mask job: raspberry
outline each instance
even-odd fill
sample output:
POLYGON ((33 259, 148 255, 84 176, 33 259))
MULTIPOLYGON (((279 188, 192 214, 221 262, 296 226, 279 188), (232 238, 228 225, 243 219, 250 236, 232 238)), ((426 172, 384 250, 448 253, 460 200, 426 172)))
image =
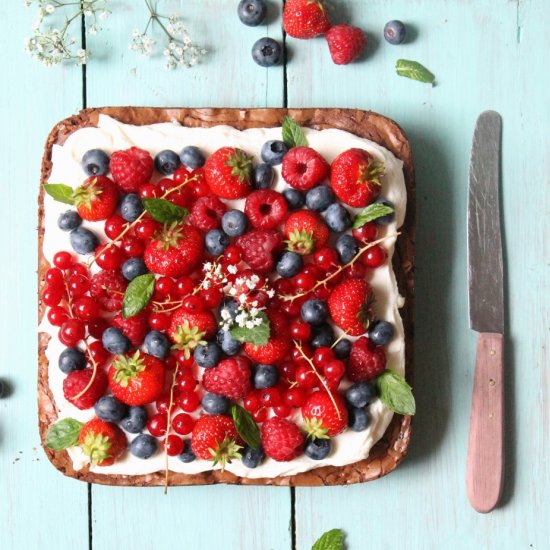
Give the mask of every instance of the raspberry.
POLYGON ((89 389, 78 399, 73 399, 81 392, 85 389, 93 375, 93 369, 89 368, 84 368, 86 369, 73 371, 67 376, 63 382, 63 391, 66 399, 79 409, 83 410, 91 408, 95 403, 106 391, 108 384, 107 376, 103 370, 98 368, 96 371, 95 377, 89 389))
POLYGON ((266 230, 275 228, 283 222, 287 213, 287 204, 283 196, 279 193, 270 189, 265 189, 252 192, 247 197, 244 210, 251 223, 254 228, 266 230))
POLYGON ((311 148, 305 147, 294 147, 284 156, 282 166, 282 178, 292 187, 299 190, 307 190, 326 179, 329 174, 329 165, 321 155, 311 148))
POLYGON ((227 209, 226 205, 220 201, 217 197, 211 196, 206 196, 198 199, 192 207, 189 219, 190 224, 201 230, 206 231, 219 228, 221 225, 221 220, 223 215, 227 209))
POLYGON ((123 334, 130 340, 133 346, 137 347, 141 345, 149 329, 148 322, 149 311, 145 310, 134 316, 124 319, 120 313, 119 313, 113 318, 112 325, 122 330, 123 334))
POLYGON ((132 147, 126 150, 116 151, 112 154, 110 162, 110 168, 112 176, 119 188, 124 192, 137 192, 140 185, 148 182, 153 172, 153 160, 150 154, 144 150, 136 147, 132 147))
POLYGON ((354 342, 350 354, 348 365, 348 376, 354 382, 368 381, 380 375, 384 371, 386 363, 386 356, 383 348, 374 346, 366 337, 362 337, 354 342))
POLYGON ((304 435, 295 423, 283 418, 273 417, 264 422, 261 429, 261 440, 265 454, 276 461, 289 461, 297 457, 302 453, 305 441, 304 435))
POLYGON ((250 391, 250 380, 251 374, 249 361, 243 355, 222 360, 215 368, 210 368, 205 370, 203 375, 202 382, 204 389, 209 392, 221 395, 235 401, 244 397, 250 391))
POLYGON ((127 286, 127 282, 120 272, 115 270, 106 271, 104 270, 93 275, 91 279, 90 294, 101 306, 105 311, 116 311, 122 309, 123 296, 127 286))
POLYGON ((273 256, 282 249, 283 243, 282 235, 277 230, 253 230, 237 238, 236 243, 243 251, 243 260, 247 262, 250 267, 262 273, 269 273, 273 269, 275 261, 273 256))

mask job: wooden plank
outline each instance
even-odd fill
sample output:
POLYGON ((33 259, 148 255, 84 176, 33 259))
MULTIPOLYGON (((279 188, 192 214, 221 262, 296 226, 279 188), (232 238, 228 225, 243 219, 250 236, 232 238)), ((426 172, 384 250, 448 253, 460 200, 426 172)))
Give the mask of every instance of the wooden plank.
POLYGON ((0 328, 3 344, 0 348, 0 377, 9 383, 13 393, 0 401, 0 517, 1 547, 6 550, 18 550, 24 548, 88 548, 87 486, 64 477, 51 466, 39 444, 36 396, 37 360, 36 313, 36 253, 37 199, 40 176, 40 161, 46 136, 55 122, 81 108, 82 90, 82 70, 74 65, 49 69, 41 66, 23 53, 23 37, 29 35, 35 16, 34 9, 25 11, 21 5, 15 6, 2 3, 0 7, 3 41, 1 57, 5 77, 0 90, 0 102, 2 106, 4 138, 0 150, 0 161, 3 168, 3 199, 0 206, 0 225, 3 237, 3 280, 0 289, 0 328))

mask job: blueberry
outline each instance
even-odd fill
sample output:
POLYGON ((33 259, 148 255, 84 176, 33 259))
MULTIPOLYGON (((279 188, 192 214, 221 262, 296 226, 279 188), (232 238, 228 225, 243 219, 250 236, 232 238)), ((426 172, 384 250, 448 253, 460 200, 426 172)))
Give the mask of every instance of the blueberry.
POLYGON ((285 189, 282 193, 287 203, 288 207, 292 210, 296 210, 302 208, 305 204, 305 197, 303 193, 295 189, 289 187, 285 189))
POLYGON ((370 422, 370 417, 367 411, 363 408, 352 407, 348 409, 348 424, 351 430, 356 432, 360 432, 366 430, 370 422))
POLYGON ((328 310, 327 306, 325 302, 319 299, 314 298, 308 300, 304 302, 301 308, 301 316, 304 321, 312 325, 319 325, 325 322, 327 318, 328 314, 328 310))
POLYGON ((308 438, 304 450, 304 454, 310 458, 314 460, 321 460, 328 456, 331 450, 331 439, 318 439, 320 438, 312 439, 308 438))
POLYGON ((0 398, 3 398, 7 392, 7 385, 1 378, 0 380, 0 398))
POLYGON ((170 342, 164 333, 152 329, 145 337, 144 344, 147 353, 162 360, 163 360, 170 354, 171 344, 170 342))
POLYGON ((181 163, 180 158, 174 151, 170 150, 163 150, 158 153, 155 157, 154 161, 155 167, 161 174, 165 175, 169 175, 174 173, 181 163))
POLYGON ((115 397, 111 395, 107 395, 100 398, 94 405, 94 410, 97 417, 106 422, 118 422, 127 416, 128 408, 125 404, 120 401, 115 397))
POLYGON ((261 150, 261 157, 264 162, 272 166, 278 165, 282 163, 283 158, 290 148, 286 145, 283 141, 279 140, 271 140, 264 143, 261 150))
POLYGON ((277 262, 276 266, 276 270, 278 274, 282 277, 289 278, 294 276, 298 274, 302 268, 303 264, 303 260, 301 255, 295 252, 291 251, 284 251, 277 262))
POLYGON ((230 237, 236 237, 242 235, 246 230, 248 226, 248 221, 246 215, 242 211, 236 210, 229 210, 223 215, 222 220, 222 228, 225 233, 230 237))
POLYGON ((109 327, 102 333, 102 343, 106 350, 113 354, 117 355, 127 353, 131 348, 131 341, 123 334, 121 330, 115 327, 109 327))
POLYGON ((352 223, 350 215, 347 209, 342 205, 338 203, 333 203, 323 212, 323 216, 328 227, 335 232, 343 232, 351 227, 352 223))
POLYGON ((79 254, 90 254, 96 249, 99 244, 99 240, 97 236, 89 230, 79 226, 78 228, 70 232, 70 243, 73 249, 79 254))
POLYGON ((230 406, 230 401, 226 397, 219 395, 213 393, 205 392, 202 398, 201 403, 202 407, 208 414, 219 415, 228 413, 230 406))
POLYGON ((384 28, 384 37, 388 43, 395 45, 403 43, 406 37, 406 28, 403 22, 396 20, 392 20, 387 22, 384 28))
POLYGON ((253 375, 253 381, 254 387, 260 389, 264 389, 269 388, 277 384, 279 377, 279 373, 278 368, 272 365, 259 364, 254 368, 253 375))
POLYGON ((200 168, 205 164, 205 158, 203 154, 200 149, 194 146, 185 146, 182 150, 180 154, 180 160, 183 165, 193 170, 200 168))
POLYGON ((252 469, 257 467, 261 463, 265 456, 262 446, 256 449, 246 446, 241 453, 242 455, 242 461, 245 466, 252 469))
POLYGON ((387 321, 379 320, 370 326, 368 332, 368 336, 371 342, 377 346, 381 346, 385 345, 393 338, 394 330, 393 325, 387 321))
POLYGON ((68 374, 76 370, 81 370, 85 368, 87 364, 87 360, 85 354, 76 347, 69 347, 64 350, 60 355, 58 359, 58 365, 60 369, 63 373, 68 374))
POLYGON ((221 255, 229 245, 230 242, 229 237, 225 232, 219 229, 214 229, 207 232, 205 236, 205 247, 209 253, 215 256, 221 255))
POLYGON ((309 190, 306 194, 306 205, 308 209, 320 212, 326 210, 335 200, 334 194, 331 188, 325 185, 319 185, 309 190))
POLYGON ((81 164, 84 171, 87 175, 92 176, 104 175, 108 173, 109 169, 109 156, 103 151, 99 149, 91 149, 84 154, 82 158, 81 164))
POLYGON ((209 342, 205 345, 198 344, 194 351, 193 357, 195 362, 199 367, 206 368, 211 368, 216 366, 219 362, 221 358, 222 352, 220 347, 216 343, 212 342, 209 342))
POLYGON ((274 172, 272 166, 266 163, 261 163, 254 168, 253 173, 252 181, 253 185, 256 189, 267 189, 271 187, 273 182, 274 176, 274 172))
MULTIPOLYGON (((388 225, 394 221, 395 217, 395 213, 393 212, 391 213, 380 217, 375 220, 375 223, 379 225, 388 225)), ((374 203, 379 203, 392 208, 393 209, 395 208, 393 203, 382 197, 379 197, 374 203)))
POLYGON ((318 326, 314 326, 314 332, 313 337, 310 342, 310 346, 314 349, 321 347, 331 347, 335 340, 334 332, 332 327, 328 323, 324 323, 318 326))
POLYGON ((82 224, 82 219, 76 210, 67 210, 60 215, 57 222, 59 229, 66 232, 74 230, 78 228, 82 224))
POLYGON ((137 194, 129 193, 124 196, 121 202, 120 207, 122 217, 128 222, 133 222, 140 216, 143 211, 143 206, 141 201, 137 194))
POLYGON ((340 236, 335 243, 335 247, 338 253, 340 260, 343 264, 347 264, 352 260, 359 250, 359 247, 356 240, 350 235, 345 234, 340 236))
POLYGON ((241 0, 237 9, 238 16, 241 22, 248 26, 259 26, 265 18, 267 11, 267 6, 263 0, 241 0))
POLYGON ((132 257, 125 261, 122 266, 121 271, 123 276, 129 281, 130 281, 139 276, 148 273, 147 267, 143 259, 138 257, 132 257))
POLYGON ((346 401, 353 407, 362 408, 368 405, 377 397, 377 393, 375 387, 371 384, 367 382, 358 382, 350 386, 346 392, 346 401))
POLYGON ((239 305, 234 298, 225 298, 222 303, 220 310, 220 315, 224 315, 222 313, 225 309, 229 314, 230 318, 234 319, 238 315, 239 305))
POLYGON ((340 359, 344 359, 348 358, 351 350, 352 344, 350 340, 344 338, 337 343, 334 347, 333 350, 336 358, 340 359))
POLYGON ((148 414, 146 408, 142 406, 130 406, 127 411, 127 415, 120 420, 120 426, 126 431, 133 434, 141 432, 145 427, 147 423, 148 419, 148 414))
POLYGON ((157 440, 152 436, 148 434, 140 434, 131 441, 129 445, 129 450, 132 455, 138 458, 143 459, 148 459, 154 455, 157 451, 158 447, 157 440))
POLYGON ((189 463, 194 461, 197 458, 191 449, 191 446, 190 439, 186 439, 185 441, 184 439, 184 449, 182 453, 178 456, 179 460, 185 463, 189 463))
POLYGON ((217 340, 218 344, 226 355, 232 356, 237 354, 240 350, 242 346, 241 342, 240 342, 232 337, 230 332, 227 330, 220 329, 217 334, 217 340))

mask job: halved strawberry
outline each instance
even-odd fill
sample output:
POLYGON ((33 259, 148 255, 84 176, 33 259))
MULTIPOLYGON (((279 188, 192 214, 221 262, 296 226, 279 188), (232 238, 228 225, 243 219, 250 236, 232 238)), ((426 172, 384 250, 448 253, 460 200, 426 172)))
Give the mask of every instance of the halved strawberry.
POLYGON ((291 214, 287 219, 284 228, 284 233, 287 239, 288 249, 303 254, 310 254, 315 250, 323 247, 327 242, 330 234, 328 228, 322 219, 317 213, 307 210, 301 210, 291 214))
POLYGON ((84 183, 74 191, 74 201, 78 212, 82 219, 89 221, 97 221, 106 219, 114 213, 117 207, 119 199, 119 194, 116 185, 108 178, 104 176, 95 176, 87 178, 84 183))
POLYGON ((124 452, 127 446, 127 440, 123 431, 116 424, 107 422, 95 417, 83 425, 80 431, 79 440, 79 445, 85 455, 89 457, 92 465, 103 466, 108 466, 113 464, 124 452))
POLYGON ((358 336, 364 334, 368 328, 372 315, 371 308, 373 300, 373 294, 370 286, 365 280, 357 278, 352 278, 345 280, 337 285, 331 293, 328 300, 328 305, 330 314, 335 323, 346 332, 349 336, 358 336))
POLYGON ((204 173, 206 181, 212 193, 222 198, 231 199, 243 198, 248 194, 251 189, 251 181, 252 159, 245 152, 240 149, 231 147, 222 147, 213 153, 208 159, 204 167, 204 173))

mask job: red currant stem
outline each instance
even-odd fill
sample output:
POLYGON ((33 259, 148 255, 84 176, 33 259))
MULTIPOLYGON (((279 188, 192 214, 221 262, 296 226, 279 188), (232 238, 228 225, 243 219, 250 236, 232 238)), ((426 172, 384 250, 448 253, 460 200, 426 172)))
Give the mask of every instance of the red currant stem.
POLYGON ((107 287, 103 285, 102 288, 102 289, 107 291, 110 293, 122 295, 124 296, 125 293, 121 291, 107 287))
POLYGON ((293 295, 279 295, 280 298, 286 301, 291 301, 304 296, 312 292, 329 281, 340 273, 346 268, 353 265, 365 251, 381 243, 387 239, 393 237, 400 235, 400 231, 386 236, 367 244, 362 248, 361 248, 350 262, 341 266, 336 270, 324 279, 319 281, 309 290, 293 295))
MULTIPOLYGON (((163 304, 164 303, 157 302, 153 302, 154 306, 154 312, 157 313, 168 313, 174 311, 178 309, 182 306, 183 301, 179 301, 181 302, 172 302, 177 304, 175 305, 165 309, 159 309, 158 306, 162 306, 163 304)), ((167 302, 168 304, 171 302, 167 302)))
POLYGON ((341 340, 347 336, 348 336, 347 332, 344 330, 331 346, 330 350, 331 349, 333 349, 341 340))
POLYGON ((172 426, 172 420, 171 415, 174 404, 174 390, 176 383, 177 375, 180 367, 179 363, 176 363, 176 367, 173 374, 170 390, 170 399, 168 408, 167 413, 167 426, 166 430, 164 446, 165 462, 165 476, 164 493, 166 496, 168 489, 168 481, 169 476, 168 459, 168 448, 167 439, 170 433, 172 426))
POLYGON ((333 395, 328 386, 323 376, 319 373, 311 359, 305 354, 299 342, 294 339, 294 344, 299 351, 302 356, 310 365, 312 370, 318 378, 328 394, 333 404, 339 420, 341 419, 341 415, 333 395))

